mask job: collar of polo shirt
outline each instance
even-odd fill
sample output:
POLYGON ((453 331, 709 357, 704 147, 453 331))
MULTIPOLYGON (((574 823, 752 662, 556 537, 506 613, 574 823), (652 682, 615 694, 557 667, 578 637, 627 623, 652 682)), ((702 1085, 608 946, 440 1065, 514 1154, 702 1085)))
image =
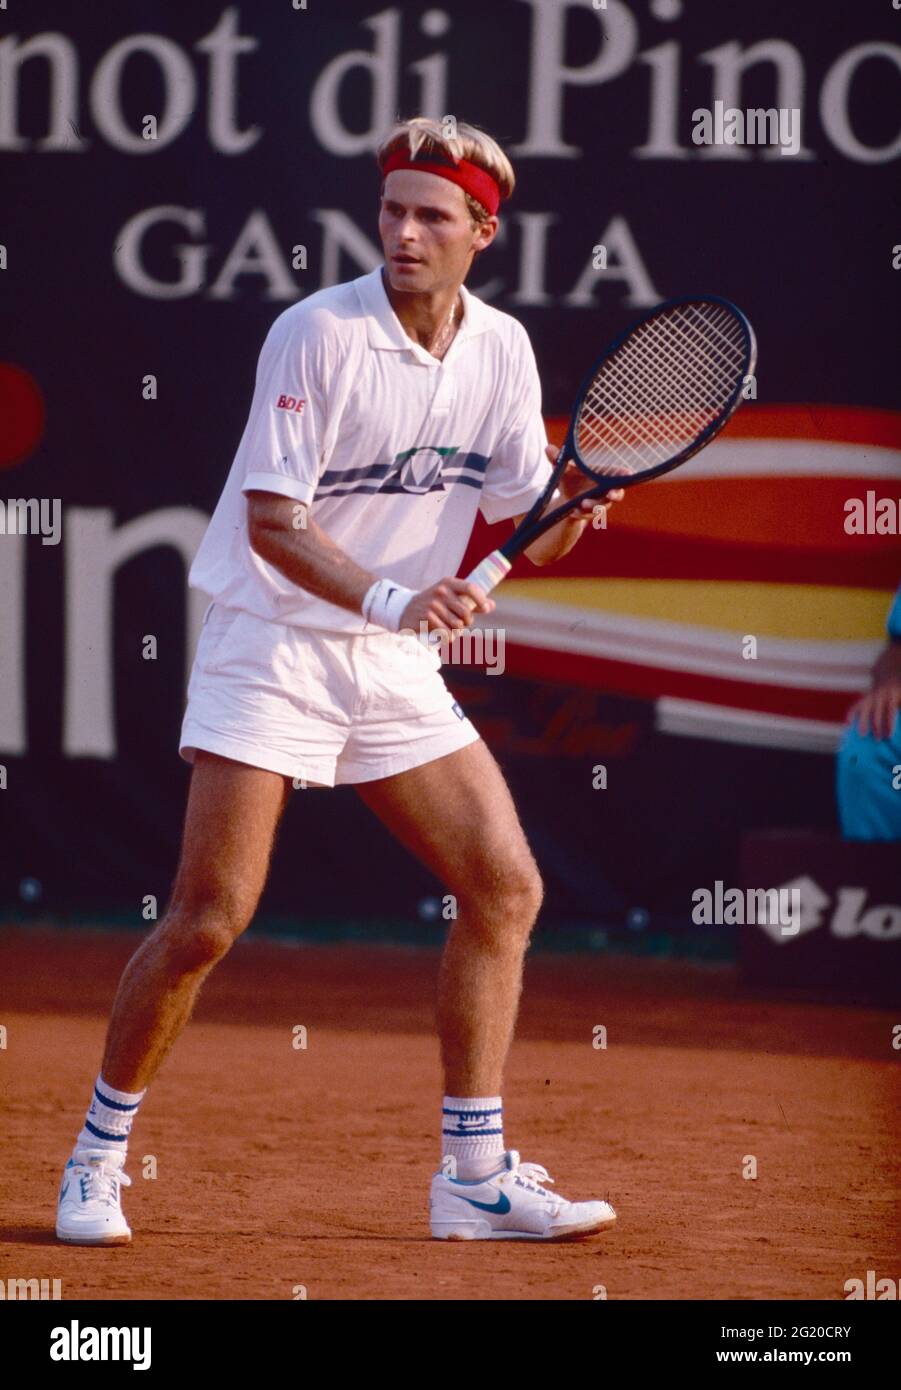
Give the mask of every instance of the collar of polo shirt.
MULTIPOLYGON (((372 272, 353 281, 367 318, 367 330, 369 345, 376 350, 410 350, 427 364, 441 365, 424 348, 409 337, 393 310, 382 281, 381 266, 372 272)), ((484 304, 461 285, 460 291, 463 307, 463 316, 458 326, 454 343, 494 330, 484 304)))

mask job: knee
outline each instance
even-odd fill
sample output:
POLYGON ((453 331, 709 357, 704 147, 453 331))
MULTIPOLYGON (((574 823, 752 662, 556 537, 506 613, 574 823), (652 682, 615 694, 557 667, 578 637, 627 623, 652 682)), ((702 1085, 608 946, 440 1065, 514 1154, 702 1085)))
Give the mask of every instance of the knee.
POLYGON ((520 916, 528 920, 531 927, 537 917, 544 898, 544 886, 538 869, 532 860, 517 867, 510 877, 505 898, 506 903, 513 915, 520 916))
POLYGON ((224 957, 249 922, 249 916, 224 894, 186 901, 173 907, 159 927, 160 943, 174 972, 180 974, 191 973, 211 967, 224 957))
POLYGON ((515 860, 497 867, 493 873, 471 886, 463 897, 463 914, 513 934, 527 939, 538 915, 544 897, 544 888, 536 863, 529 857, 515 860))

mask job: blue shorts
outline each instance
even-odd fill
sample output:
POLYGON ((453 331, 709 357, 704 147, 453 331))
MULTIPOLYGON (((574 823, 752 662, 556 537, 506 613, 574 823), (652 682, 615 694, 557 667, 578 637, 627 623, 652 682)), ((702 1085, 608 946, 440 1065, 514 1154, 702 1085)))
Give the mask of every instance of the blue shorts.
POLYGON ((847 729, 838 750, 836 769, 836 790, 840 822, 844 838, 852 840, 879 841, 901 840, 901 711, 899 711, 890 738, 877 739, 871 734, 861 736, 855 724, 847 729))

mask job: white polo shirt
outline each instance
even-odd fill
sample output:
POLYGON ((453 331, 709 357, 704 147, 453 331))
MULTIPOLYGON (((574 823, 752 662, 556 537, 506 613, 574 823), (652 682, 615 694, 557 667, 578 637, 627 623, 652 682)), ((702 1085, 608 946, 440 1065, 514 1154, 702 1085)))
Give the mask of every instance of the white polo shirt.
POLYGON ((282 623, 351 634, 383 630, 356 614, 318 598, 294 584, 252 550, 248 539, 246 491, 265 490, 310 504, 310 516, 359 566, 418 591, 458 572, 479 509, 490 524, 527 511, 551 477, 536 361, 526 332, 516 319, 486 304, 461 287, 464 314, 447 354, 440 363, 406 334, 386 295, 380 268, 353 281, 323 290, 285 310, 273 323, 260 354, 249 418, 223 491, 190 570, 189 583, 224 604, 282 623))

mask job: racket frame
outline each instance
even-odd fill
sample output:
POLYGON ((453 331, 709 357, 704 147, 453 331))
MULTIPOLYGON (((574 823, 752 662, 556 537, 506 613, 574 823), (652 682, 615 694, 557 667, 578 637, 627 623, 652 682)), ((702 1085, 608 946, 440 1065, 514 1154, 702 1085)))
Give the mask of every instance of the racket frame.
MULTIPOLYGON (((578 392, 561 452, 545 490, 532 506, 512 535, 487 560, 502 557, 509 569, 513 559, 529 545, 587 499, 604 496, 609 491, 634 485, 661 475, 681 465, 701 450, 724 428, 741 402, 741 393, 747 376, 753 374, 756 367, 757 345, 753 328, 745 315, 734 303, 721 296, 705 294, 677 296, 659 304, 651 313, 634 321, 615 337, 585 375, 578 392), (700 302, 718 304, 732 313, 744 331, 746 360, 737 385, 723 410, 694 440, 671 459, 631 475, 606 475, 604 481, 573 499, 568 499, 545 516, 540 515, 553 494, 568 463, 573 460, 589 479, 597 480, 597 475, 580 458, 575 442, 576 423, 585 397, 603 363, 620 347, 631 334, 663 313, 674 308, 700 302)), ((485 561, 468 577, 471 582, 480 583, 475 577, 485 561)))

